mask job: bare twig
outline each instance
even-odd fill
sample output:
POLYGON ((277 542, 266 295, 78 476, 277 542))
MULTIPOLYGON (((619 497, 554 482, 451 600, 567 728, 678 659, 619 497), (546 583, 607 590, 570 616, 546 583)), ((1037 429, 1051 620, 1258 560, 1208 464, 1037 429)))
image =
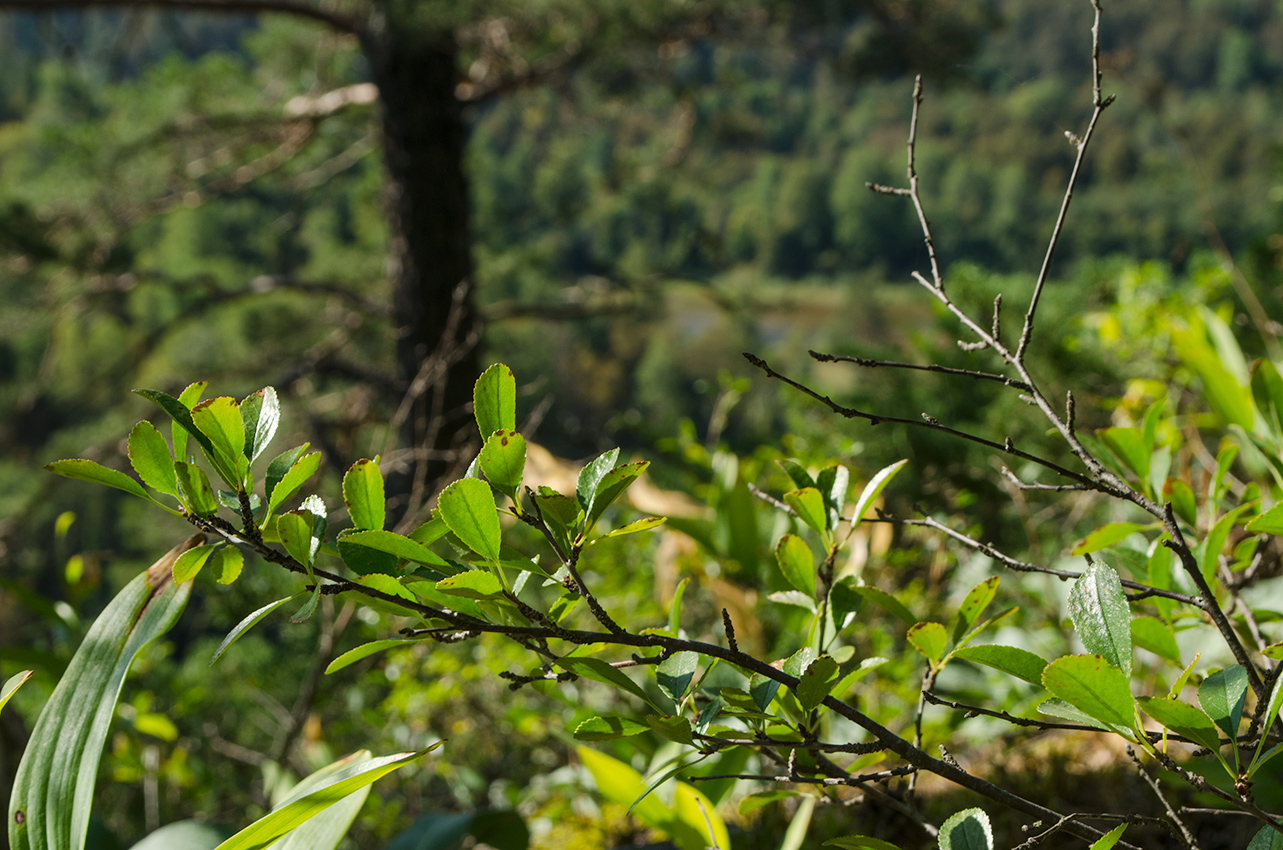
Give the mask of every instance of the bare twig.
POLYGON ((818 362, 850 362, 866 368, 883 367, 958 375, 975 379, 993 381, 1022 390, 1029 390, 1028 384, 1000 374, 950 367, 934 364, 924 365, 864 358, 853 356, 841 356, 809 351, 809 355, 818 362))

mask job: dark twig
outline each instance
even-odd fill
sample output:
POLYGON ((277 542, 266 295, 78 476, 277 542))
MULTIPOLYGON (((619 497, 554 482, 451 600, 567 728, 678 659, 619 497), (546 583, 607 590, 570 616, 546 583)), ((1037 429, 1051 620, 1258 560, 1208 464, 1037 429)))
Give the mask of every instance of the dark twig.
POLYGON ((1198 845, 1185 824, 1173 807, 1161 789, 1159 780, 1150 775, 1132 747, 1129 744, 1126 748, 1126 753, 1135 765, 1141 777, 1152 790, 1165 809, 1172 823, 1179 832, 1179 836, 1187 850, 1198 850, 1198 845))
POLYGON ((1022 381, 1016 380, 1000 374, 950 367, 934 364, 925 365, 864 358, 853 356, 841 356, 820 353, 812 350, 807 353, 818 362, 850 362, 866 368, 884 367, 958 375, 975 379, 993 381, 1022 390, 1028 390, 1029 386, 1022 381))

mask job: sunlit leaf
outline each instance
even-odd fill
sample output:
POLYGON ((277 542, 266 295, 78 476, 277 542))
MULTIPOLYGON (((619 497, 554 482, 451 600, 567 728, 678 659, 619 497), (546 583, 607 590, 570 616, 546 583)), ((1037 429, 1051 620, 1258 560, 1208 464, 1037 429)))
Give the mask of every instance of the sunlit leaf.
POLYGON ((861 522, 880 494, 895 476, 908 462, 907 458, 896 462, 880 470, 869 482, 865 487, 856 503, 851 520, 853 525, 861 522))
POLYGON ((235 582, 242 572, 244 564, 243 555, 239 549, 234 546, 226 546, 215 552, 210 566, 217 582, 225 585, 229 585, 235 582))
POLYGON ((237 401, 229 397, 220 397, 198 402, 190 412, 192 420, 201 433, 208 437, 213 449, 212 455, 207 448, 207 456, 211 464, 228 486, 238 491, 243 488, 243 470, 247 467, 248 461, 243 452, 245 444, 245 427, 237 401))
POLYGON ((131 464, 144 484, 160 492, 178 497, 178 487, 174 469, 174 461, 168 445, 157 429, 149 422, 141 421, 131 430, 128 440, 128 455, 131 464))
POLYGON ((853 835, 828 840, 824 842, 822 846, 839 848, 839 850, 901 850, 898 846, 882 840, 866 836, 853 835))
POLYGON ((354 463, 345 474, 343 480, 343 497, 353 524, 357 529, 372 530, 382 530, 385 520, 384 482, 376 460, 362 459, 354 463))
POLYGON ((9 701, 16 692, 32 675, 33 671, 29 670, 25 670, 7 679, 0 688, 0 710, 9 701))
POLYGON ((607 473, 616 467, 620 450, 616 447, 604 453, 585 465, 578 476, 576 488, 576 496, 581 509, 586 516, 592 504, 593 497, 600 483, 607 473))
POLYGON ((1042 682, 1042 673, 1048 663, 1032 652, 1016 647, 997 645, 975 645, 956 650, 956 657, 986 665, 1040 686, 1042 682))
POLYGON ((609 715, 592 717, 580 723, 574 730, 573 737, 578 740, 587 741, 602 741, 634 736, 649 731, 651 727, 623 717, 609 715))
POLYGON ((657 684, 662 692, 676 703, 680 703, 690 685, 698 668, 699 656, 693 652, 679 652, 672 655, 656 667, 657 684))
POLYGON ((818 707, 828 695, 839 678, 839 668, 837 662, 829 655, 822 655, 810 664, 800 678, 796 691, 797 698, 805 711, 811 711, 818 707))
MULTIPOLYGON (((268 514, 273 513, 309 479, 318 469, 322 454, 318 450, 295 460, 281 478, 279 482, 271 491, 268 503, 268 514)), ((301 451, 306 445, 296 451, 301 451)))
POLYGON ((1118 574, 1110 567, 1098 561, 1089 566, 1074 583, 1069 596, 1069 611, 1076 630, 1088 651, 1104 657, 1127 677, 1131 675, 1132 657, 1131 616, 1118 574))
POLYGON ((227 649, 254 626, 278 608, 293 599, 297 598, 298 594, 294 594, 267 604, 256 610, 239 622, 226 636, 210 658, 209 664, 211 667, 227 649))
POLYGON ((356 662, 376 653, 395 647, 415 643, 414 639, 384 639, 368 642, 345 652, 330 662, 324 671, 326 675, 334 673, 356 662))
POLYGON ((639 461, 618 466, 606 473, 598 483, 590 501, 591 505, 587 512, 587 525, 590 530, 596 521, 649 466, 649 461, 639 461))
POLYGON ((150 501, 150 497, 138 481, 123 473, 103 466, 93 461, 84 459, 68 459, 56 461, 45 466, 46 470, 64 477, 100 484, 115 488, 150 501))
POLYGON ((996 594, 1000 580, 999 576, 992 576, 978 584, 970 590, 960 605, 955 615, 956 621, 953 635, 955 643, 959 642, 980 615, 993 599, 996 594))
POLYGON ((651 530, 663 524, 667 521, 667 517, 649 517, 637 520, 615 529, 604 535, 599 539, 606 539, 651 530))
POLYGON ((1078 655, 1059 658, 1047 665, 1042 674, 1042 681, 1045 688, 1055 696, 1095 719, 1104 722, 1117 731, 1122 730, 1134 739, 1134 733, 1130 733, 1134 718, 1134 701, 1127 676, 1108 660, 1099 655, 1078 655))
POLYGON ((492 562, 497 562, 499 558, 501 533, 493 494, 488 484, 476 479, 462 479, 448 486, 441 494, 438 501, 438 509, 442 519, 459 540, 473 551, 492 562))
POLYGON ((474 412, 481 438, 485 440, 498 430, 515 430, 516 389, 515 374, 505 365, 496 363, 485 370, 475 383, 473 392, 474 412))
POLYGON ((1098 551, 1113 545, 1130 535, 1154 526, 1125 522, 1110 523, 1095 530, 1089 534, 1071 550, 1071 554, 1077 556, 1098 551))
POLYGON ((486 570, 472 570, 450 576, 436 582, 436 589, 442 593, 474 599, 485 600, 503 598, 505 590, 498 578, 492 573, 486 570))
POLYGON ((518 491, 523 477, 526 458, 526 441, 516 430, 497 430, 486 439, 478 458, 479 465, 487 480, 515 503, 519 502, 518 491))
POLYGON ((1248 685, 1248 679, 1245 669, 1240 665, 1236 664, 1213 673, 1206 677, 1199 687, 1198 694, 1199 703, 1214 723, 1231 738, 1236 737, 1243 714, 1248 685))
POLYGON ((908 629, 907 639, 934 667, 938 666, 940 661, 943 657, 947 646, 948 637, 946 629, 942 624, 934 622, 919 622, 908 629))
POLYGON ((1128 823, 1121 823, 1092 844, 1088 850, 1110 850, 1117 844, 1127 827, 1128 823))
POLYGON ((787 534, 780 539, 775 548, 775 555, 782 573, 791 586, 813 600, 816 593, 816 570, 814 556, 808 544, 797 535, 787 534))
POLYGON ((808 487, 784 493, 783 499, 803 523, 818 533, 825 534, 828 530, 828 518, 823 496, 818 489, 808 487))
POLYGON ((275 388, 265 387, 244 399, 239 405, 244 429, 244 442, 243 451, 247 459, 252 462, 258 458, 276 433, 280 419, 280 407, 275 388))
POLYGON ((174 581, 181 583, 189 581, 196 576, 216 549, 214 545, 201 545, 188 550, 177 558, 172 569, 174 581))
POLYGON ((1215 726, 1207 714, 1195 707, 1175 699, 1142 697, 1137 700, 1141 710, 1173 732, 1215 752, 1220 748, 1220 739, 1215 726))

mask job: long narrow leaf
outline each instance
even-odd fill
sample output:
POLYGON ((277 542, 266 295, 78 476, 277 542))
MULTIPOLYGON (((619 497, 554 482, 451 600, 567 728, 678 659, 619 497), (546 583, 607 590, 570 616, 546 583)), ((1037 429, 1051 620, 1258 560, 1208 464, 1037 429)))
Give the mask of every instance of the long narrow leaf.
POLYGON ((205 537, 198 533, 175 547, 127 585, 95 621, 47 703, 33 731, 17 773, 10 802, 8 824, 11 850, 83 850, 98 765, 123 681, 134 658, 143 646, 169 629, 181 613, 191 592, 191 583, 176 584, 172 579, 172 565, 182 553, 202 543, 205 537))

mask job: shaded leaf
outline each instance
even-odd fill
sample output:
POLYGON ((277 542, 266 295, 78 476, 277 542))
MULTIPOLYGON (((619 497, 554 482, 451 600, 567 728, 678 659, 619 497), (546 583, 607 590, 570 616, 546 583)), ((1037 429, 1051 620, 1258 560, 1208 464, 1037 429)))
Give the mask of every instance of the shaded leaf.
POLYGON ((856 836, 846 836, 825 841, 823 846, 840 848, 842 850, 901 850, 898 846, 876 838, 854 835, 856 836))
POLYGON ((698 655, 693 652, 679 652, 672 655, 656 667, 657 684, 662 692, 676 703, 680 703, 690 685, 698 668, 698 655))
POLYGON ((948 638, 946 629, 942 624, 934 622, 919 622, 908 629, 907 639, 931 664, 933 668, 938 666, 946 650, 948 638))
POLYGON ((1283 503, 1280 503, 1247 522, 1245 529, 1249 532, 1276 535, 1283 535, 1283 503))
POLYGON ((228 633, 210 658, 209 666, 212 666, 225 651, 242 636, 263 619, 282 605, 296 598, 300 594, 294 594, 267 604, 256 610, 242 620, 228 633))
POLYGON ((386 530, 368 530, 348 533, 341 538, 339 545, 341 552, 344 544, 366 547, 403 559, 426 565, 449 568, 447 561, 433 552, 424 545, 408 537, 386 530))
POLYGON ((741 800, 738 806, 738 812, 741 816, 745 817, 762 808, 774 802, 798 796, 798 792, 784 789, 774 789, 748 795, 741 800))
POLYGON ((808 544, 798 536, 786 533, 775 546, 775 555, 782 573, 791 586, 813 600, 816 593, 816 570, 814 556, 808 544))
POLYGON ((749 686, 749 693, 754 703, 760 711, 766 712, 781 685, 778 681, 755 673, 750 677, 749 686))
POLYGON ((1197 512, 1195 495, 1189 484, 1183 480, 1167 478, 1163 487, 1163 499, 1171 502, 1176 515, 1190 527, 1197 526, 1197 512))
POLYGON ((1249 843, 1246 850, 1283 850, 1283 834, 1281 834, 1271 826, 1266 825, 1257 833, 1249 843))
POLYGON ((917 618, 896 598, 878 588, 867 586, 860 586, 853 589, 867 601, 877 605, 895 616, 908 625, 912 626, 918 622, 917 618))
MULTIPOLYGON (((171 415, 171 434, 174 459, 180 461, 188 461, 187 442, 191 432, 186 425, 191 425, 190 418, 190 410, 199 400, 208 386, 208 382, 202 381, 189 384, 175 401, 183 409, 187 411, 186 424, 181 423, 171 415)), ((164 404, 153 398, 153 402, 157 403, 168 412, 164 404)))
POLYGON ((1246 670, 1240 665, 1236 664, 1213 673, 1205 678, 1198 688, 1198 699, 1203 709, 1216 725, 1231 738, 1237 736, 1240 723, 1242 718, 1248 685, 1246 670))
POLYGON ((970 808, 955 813, 942 824, 938 838, 939 850, 993 850, 993 841, 991 825, 987 814, 979 808, 970 808))
POLYGON ((839 677, 839 668, 837 662, 829 655, 822 655, 809 665, 800 678, 796 693, 799 702, 805 711, 811 711, 817 708, 829 694, 839 677))
POLYGON ((590 530, 597 520, 618 498, 649 466, 649 461, 639 461, 619 466, 607 472, 600 480, 591 498, 591 505, 587 513, 587 525, 590 530))
POLYGON ((1097 438, 1141 481, 1148 480, 1151 455, 1151 449, 1146 446, 1143 434, 1138 428, 1112 427, 1096 431, 1097 438))
POLYGON ((1140 709, 1171 731, 1215 752, 1220 748, 1220 739, 1215 726, 1207 714, 1195 707, 1175 699, 1142 697, 1137 699, 1140 709))
POLYGON ((659 710, 640 687, 622 671, 599 659, 583 657, 566 657, 555 662, 558 666, 581 677, 617 687, 636 696, 659 710))
POLYGON ((218 500, 203 469, 195 465, 182 462, 175 462, 175 472, 181 496, 190 510, 198 515, 207 516, 216 512, 218 508, 218 500))
POLYGON ((682 716, 666 715, 647 715, 646 720, 650 728, 664 738, 672 742, 689 746, 694 744, 693 733, 690 722, 682 716))
POLYGON ((1077 556, 1098 551, 1113 545, 1130 535, 1152 527, 1135 523, 1125 522, 1110 523, 1095 530, 1089 534, 1071 550, 1071 554, 1077 556))
POLYGON ((995 668, 1036 685, 1042 686, 1042 673, 1048 663, 1032 652, 1016 647, 997 645, 977 645, 962 648, 955 652, 956 657, 995 668))
POLYGON ((1182 665, 1179 650, 1171 628, 1160 620, 1152 617, 1142 616, 1132 620, 1132 636, 1134 644, 1178 665, 1182 665))

